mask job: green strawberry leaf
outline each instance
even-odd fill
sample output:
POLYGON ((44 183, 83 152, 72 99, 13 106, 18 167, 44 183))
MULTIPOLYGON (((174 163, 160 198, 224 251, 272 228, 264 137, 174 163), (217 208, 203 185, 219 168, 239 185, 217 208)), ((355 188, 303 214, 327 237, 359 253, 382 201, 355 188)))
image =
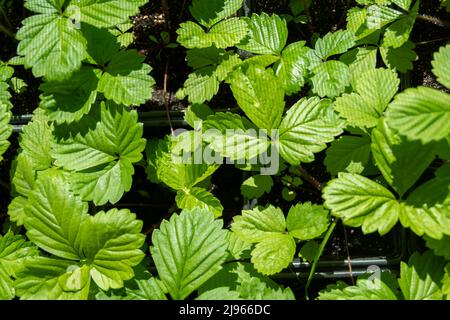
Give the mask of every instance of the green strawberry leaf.
POLYGON ((298 204, 290 208, 286 221, 287 221, 287 229, 290 235, 297 239, 304 241, 320 237, 328 228, 329 224, 329 211, 318 205, 313 205, 309 202, 301 204, 298 204))
POLYGON ((339 61, 332 60, 319 64, 312 69, 314 75, 311 79, 313 86, 313 92, 322 97, 328 97, 333 98, 338 96, 342 94, 350 84, 351 75, 349 67, 345 64, 339 61))
POLYGON ((252 53, 266 55, 266 54, 273 55, 280 54, 287 42, 288 32, 287 21, 274 14, 275 15, 270 16, 263 12, 261 15, 253 14, 252 17, 247 19, 249 34, 237 47, 241 49, 252 53))
POLYGON ((251 199, 256 199, 261 197, 265 193, 270 193, 273 185, 273 180, 271 176, 263 175, 254 175, 243 182, 241 186, 241 194, 245 197, 251 199))
POLYGON ((180 215, 174 214, 169 221, 163 221, 159 229, 154 231, 152 237, 153 245, 150 250, 160 277, 167 288, 169 293, 173 299, 184 299, 220 270, 227 256, 226 230, 222 230, 222 222, 214 219, 214 215, 210 212, 199 209, 181 211, 180 215))
POLYGON ((183 46, 189 49, 196 48, 207 48, 215 45, 218 48, 226 48, 234 46, 240 42, 246 36, 248 31, 246 23, 242 20, 238 18, 229 18, 231 19, 224 20, 216 24, 206 32, 201 26, 191 21, 186 22, 181 24, 179 29, 177 30, 178 38, 178 42, 183 46))
POLYGON ((407 89, 407 90, 397 96, 387 109, 386 118, 388 124, 391 128, 412 140, 420 140, 424 143, 440 140, 446 138, 450 135, 450 95, 434 89, 426 87, 407 89))
POLYGON ((315 52, 317 56, 323 60, 327 60, 329 57, 347 52, 349 49, 355 45, 355 35, 351 31, 345 30, 339 30, 331 34, 331 32, 327 34, 322 38, 318 39, 315 45, 315 52))
POLYGON ((300 41, 289 45, 283 50, 281 59, 274 65, 275 74, 280 81, 285 92, 289 95, 296 93, 303 87, 308 70, 309 61, 307 57, 307 52, 311 51, 311 49, 305 46, 305 41, 300 41))
POLYGON ((215 217, 220 217, 223 211, 223 207, 218 199, 205 189, 197 187, 193 187, 193 188, 182 191, 177 192, 176 200, 177 206, 181 209, 192 210, 190 209, 198 208, 206 210, 213 213, 215 217))
POLYGON ((345 94, 341 97, 337 98, 335 104, 335 109, 347 120, 349 124, 358 127, 373 127, 377 125, 379 119, 390 102, 398 90, 400 81, 395 73, 386 69, 374 69, 364 73, 359 78, 355 89, 357 93, 345 94))
POLYGON ((327 171, 333 175, 336 175, 340 172, 348 171, 352 165, 358 164, 365 168, 369 165, 370 161, 371 150, 370 145, 371 141, 369 136, 365 135, 363 136, 344 136, 333 142, 330 148, 328 148, 324 162, 327 168, 327 171))
MULTIPOLYGON (((67 78, 72 73, 80 68, 82 60, 86 57, 86 42, 80 30, 75 27, 68 18, 59 14, 56 10, 61 9, 62 3, 59 8, 52 8, 52 12, 43 13, 29 17, 22 21, 23 27, 17 32, 17 38, 20 42, 18 48, 18 54, 25 57, 25 67, 31 68, 35 77, 40 77, 44 76, 50 80, 57 80, 67 78)), ((36 8, 36 1, 29 1, 33 3, 33 8, 36 8)), ((50 5, 49 0, 44 1, 50 5)), ((42 4, 43 0, 38 2, 42 4)))
POLYGON ((372 151, 376 164, 382 173, 387 182, 402 196, 412 187, 435 158, 434 144, 423 145, 417 141, 408 141, 391 130, 384 121, 380 121, 379 126, 372 131, 372 151))
POLYGON ((296 244, 293 238, 289 235, 276 233, 268 235, 261 242, 257 243, 251 254, 251 261, 257 271, 263 274, 268 275, 276 274, 277 273, 288 267, 295 254, 296 248, 296 244))
POLYGON ((448 46, 443 47, 434 55, 434 59, 432 62, 433 68, 433 72, 437 77, 438 81, 445 86, 450 89, 450 45, 446 45, 448 46))
POLYGON ((297 165, 302 162, 312 162, 314 159, 314 153, 320 152, 326 148, 326 144, 334 140, 334 137, 342 133, 342 122, 330 108, 326 100, 321 101, 318 97, 307 99, 302 99, 289 109, 282 121, 279 133, 279 150, 282 157, 288 162, 293 165, 297 165))
POLYGON ((243 210, 242 214, 234 217, 232 226, 232 230, 237 236, 243 240, 252 243, 262 242, 268 236, 276 234, 284 233, 286 228, 286 223, 282 210, 271 205, 270 205, 265 208, 255 208, 252 210, 243 210))
POLYGON ((323 197, 325 200, 325 206, 330 209, 333 215, 343 219, 345 224, 356 227, 362 226, 363 233, 371 233, 377 231, 382 235, 388 233, 397 222, 399 217, 399 212, 402 208, 392 193, 384 187, 369 179, 356 174, 344 173, 340 173, 337 179, 331 180, 323 190, 323 197))
POLYGON ((443 295, 440 289, 440 282, 444 275, 445 260, 439 257, 434 256, 430 250, 422 254, 417 253, 417 252, 410 257, 408 263, 401 262, 400 271, 401 276, 398 281, 405 300, 441 300, 443 295))
POLYGON ((284 99, 284 90, 278 85, 278 81, 271 69, 265 69, 256 65, 250 65, 245 69, 241 73, 239 69, 232 74, 230 80, 232 92, 240 107, 254 124, 256 124, 259 128, 268 130, 269 135, 271 129, 275 129, 279 126, 284 109, 285 104, 284 99), (270 82, 270 86, 266 85, 270 82))
POLYGON ((130 191, 134 171, 133 164, 141 160, 143 151, 145 147, 145 139, 142 138, 143 126, 137 122, 137 111, 128 111, 124 108, 111 103, 102 103, 101 109, 85 117, 75 125, 59 127, 56 134, 58 139, 52 151, 56 166, 61 167, 70 172, 74 181, 73 187, 76 192, 82 195, 84 200, 91 200, 99 206, 108 202, 114 203, 120 200, 124 192, 130 191), (85 127, 91 127, 89 131, 85 131, 85 127))
POLYGON ((3 159, 4 158, 2 156, 10 146, 10 142, 8 140, 11 135, 13 131, 13 127, 9 124, 11 119, 12 113, 11 113, 6 105, 0 103, 0 163, 3 159))

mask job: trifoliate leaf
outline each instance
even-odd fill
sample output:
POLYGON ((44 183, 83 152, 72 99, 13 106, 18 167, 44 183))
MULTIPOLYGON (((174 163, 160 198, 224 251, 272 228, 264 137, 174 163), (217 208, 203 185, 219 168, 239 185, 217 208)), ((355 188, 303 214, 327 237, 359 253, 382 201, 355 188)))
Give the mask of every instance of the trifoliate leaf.
POLYGON ((287 229, 290 235, 300 240, 307 241, 319 237, 327 230, 329 223, 329 211, 318 205, 313 205, 309 202, 298 204, 290 208, 287 218, 287 229))
POLYGON ((263 12, 261 15, 253 14, 252 17, 246 20, 248 24, 249 34, 246 39, 238 45, 239 48, 246 51, 257 54, 279 54, 286 45, 288 34, 287 22, 276 14, 270 16, 263 12))
POLYGON ((377 125, 379 119, 382 115, 387 106, 398 90, 400 81, 395 73, 387 69, 375 69, 366 72, 361 75, 355 88, 357 93, 345 94, 337 99, 335 103, 335 108, 342 116, 346 118, 349 124, 358 127, 373 127, 377 125))
POLYGON ((398 281, 405 300, 441 300, 443 297, 440 287, 440 283, 444 273, 445 260, 439 257, 434 256, 430 250, 421 255, 417 252, 412 255, 407 263, 401 261, 400 271, 401 275, 398 281))
POLYGON ((0 103, 0 163, 3 159, 4 158, 2 156, 10 146, 10 141, 9 143, 8 139, 11 135, 13 131, 13 127, 9 124, 11 119, 12 114, 11 113, 6 105, 0 103))
POLYGON ((89 216, 84 222, 80 231, 81 235, 80 252, 82 260, 86 260, 90 268, 91 277, 102 290, 117 289, 123 287, 124 281, 133 278, 134 274, 133 267, 139 264, 144 257, 144 253, 140 249, 144 243, 145 236, 140 233, 143 225, 142 221, 136 219, 136 215, 132 213, 127 209, 112 209, 106 212, 101 211, 94 216, 89 216))
POLYGON ((89 268, 86 266, 81 266, 73 261, 42 257, 38 257, 29 262, 24 264, 24 269, 17 275, 17 279, 14 284, 17 296, 24 300, 86 300, 88 297, 90 285, 89 268))
POLYGON ((24 222, 28 237, 41 248, 59 257, 75 261, 84 261, 92 278, 101 289, 105 290, 121 288, 124 280, 130 280, 134 274, 132 267, 138 265, 144 256, 140 249, 145 238, 140 232, 142 228, 142 221, 136 220, 136 216, 125 209, 121 210, 113 209, 107 212, 100 212, 93 216, 89 215, 87 203, 82 202, 80 198, 70 191, 70 186, 58 171, 50 171, 37 180, 35 188, 30 194, 24 222))
POLYGON ((57 135, 61 136, 56 143, 52 152, 56 166, 61 167, 71 172, 75 183, 73 185, 75 191, 82 195, 83 199, 94 201, 98 206, 107 202, 116 203, 122 197, 123 193, 130 190, 132 182, 132 175, 134 174, 133 163, 140 161, 142 157, 141 153, 145 148, 145 139, 142 138, 143 126, 137 122, 137 111, 129 111, 112 103, 102 103, 100 110, 85 117, 75 125, 59 127, 57 135), (64 136, 64 130, 68 130, 64 136), (91 128, 88 132, 86 127, 91 128))
POLYGON ((386 272, 382 272, 379 277, 375 274, 371 276, 365 275, 359 278, 355 286, 349 286, 345 283, 339 280, 336 284, 328 285, 327 288, 319 292, 318 300, 398 300, 398 291, 396 282, 392 274, 386 272))
POLYGON ((192 188, 184 191, 178 191, 176 199, 177 206, 181 209, 191 210, 197 207, 198 208, 206 210, 213 213, 215 217, 220 217, 223 211, 223 207, 218 199, 205 189, 197 187, 192 188))
POLYGON ((273 184, 273 180, 271 176, 263 175, 256 175, 247 179, 242 183, 241 188, 241 194, 245 197, 252 199, 256 199, 261 197, 264 193, 268 193, 271 191, 273 184))
POLYGON ((384 62, 389 68, 405 73, 408 71, 413 69, 413 61, 416 61, 417 55, 414 50, 415 44, 410 41, 406 41, 401 47, 395 48, 391 47, 387 48, 383 47, 380 47, 380 51, 382 58, 384 62))
POLYGON ((331 34, 331 32, 327 34, 322 38, 318 39, 315 45, 315 52, 318 57, 326 61, 331 56, 345 53, 349 49, 354 46, 356 40, 355 36, 351 31, 345 30, 339 30, 331 34))
MULTIPOLYGON (((56 10, 51 13, 45 13, 36 15, 29 17, 22 21, 23 27, 17 32, 17 38, 20 42, 18 48, 18 54, 25 57, 25 67, 31 68, 35 77, 40 77, 44 76, 48 79, 63 79, 68 77, 72 73, 80 68, 82 60, 86 57, 86 41, 81 32, 71 23, 69 19, 61 15, 56 10)), ((44 1, 49 3, 49 0, 44 1)))
POLYGON ((443 234, 450 235, 450 212, 448 206, 444 206, 439 204, 431 207, 426 204, 417 205, 412 202, 412 206, 408 201, 405 203, 397 201, 393 194, 383 186, 367 178, 354 174, 344 173, 340 173, 338 178, 331 181, 324 190, 325 206, 331 210, 333 215, 340 217, 346 224, 354 227, 361 226, 364 233, 369 233, 377 231, 382 235, 387 233, 395 224, 399 218, 405 228, 411 228, 417 235, 421 236, 425 234, 433 238, 438 239, 442 238, 443 234))
POLYGON ((286 223, 282 210, 271 205, 270 205, 265 208, 255 208, 252 210, 243 210, 241 215, 235 216, 232 225, 232 231, 245 241, 252 243, 260 242, 270 235, 283 233, 286 228, 286 223))
POLYGON ((450 89, 450 45, 441 48, 434 56, 434 60, 432 61, 433 69, 433 73, 437 76, 437 80, 446 87, 450 89))
POLYGON ((191 13, 196 20, 205 27, 209 28, 218 22, 232 15, 238 11, 242 5, 243 0, 194 0, 189 8, 191 13))
POLYGON ((241 72, 238 70, 233 73, 230 79, 232 92, 240 107, 254 124, 256 124, 259 128, 268 130, 269 135, 271 130, 279 126, 284 109, 284 92, 280 85, 278 85, 278 81, 271 69, 265 69, 256 65, 249 65, 246 69, 241 72))
POLYGON ((276 65, 274 66, 275 74, 280 81, 285 92, 289 95, 300 91, 304 84, 308 69, 308 61, 307 54, 311 49, 305 46, 305 42, 303 41, 291 44, 284 49, 282 53, 282 57, 276 65))
POLYGON ((370 142, 371 144, 370 138, 366 135, 360 137, 354 136, 345 136, 333 142, 330 148, 328 148, 324 162, 327 168, 327 171, 333 175, 337 175, 340 172, 348 172, 349 168, 352 164, 359 164, 365 169, 369 163, 371 153, 370 142))
POLYGON ((227 256, 226 230, 222 230, 223 223, 219 220, 214 220, 214 215, 207 211, 199 209, 181 211, 181 215, 174 214, 169 221, 163 221, 159 229, 154 231, 152 237, 153 246, 149 248, 161 279, 167 288, 169 293, 173 299, 184 299, 220 270, 227 256))
POLYGON ((201 26, 190 21, 181 24, 179 29, 177 31, 178 37, 177 41, 185 47, 190 49, 195 48, 207 48, 215 45, 218 48, 226 48, 234 46, 240 42, 247 34, 247 24, 242 20, 238 18, 230 18, 216 24, 206 32, 201 26))
POLYGON ((402 196, 412 186, 428 167, 435 158, 434 145, 431 144, 423 145, 418 141, 409 141, 392 131, 384 121, 380 121, 377 128, 372 131, 372 151, 376 164, 382 173, 387 182, 402 196))
POLYGON ((341 95, 350 84, 351 75, 349 67, 345 64, 339 61, 332 60, 321 63, 314 67, 312 71, 314 75, 311 80, 313 85, 313 92, 317 94, 321 97, 328 97, 333 98, 341 95))
POLYGON ((408 89, 402 93, 396 96, 396 98, 387 109, 386 118, 388 125, 393 129, 413 140, 421 140, 424 144, 433 141, 437 141, 446 138, 450 135, 450 95, 434 89, 426 87, 417 87, 419 88, 408 89))
POLYGON ((369 179, 359 175, 347 173, 340 173, 338 178, 330 181, 324 189, 323 194, 325 201, 325 206, 330 209, 333 215, 342 218, 345 223, 351 226, 362 226, 363 233, 369 233, 377 231, 382 235, 391 230, 398 220, 399 217, 400 205, 392 193, 384 187, 369 179))
POLYGON ((265 239, 257 244, 251 254, 251 261, 258 272, 267 275, 275 274, 288 267, 294 256, 296 248, 295 240, 290 235, 276 233, 276 234, 267 235, 265 239))
POLYGON ((342 131, 342 123, 329 107, 326 101, 321 101, 318 97, 307 99, 302 99, 289 109, 280 126, 279 130, 279 150, 282 157, 288 162, 293 165, 297 165, 302 162, 312 162, 314 159, 314 153, 320 152, 326 148, 326 143, 333 141, 335 136, 339 135, 342 131))

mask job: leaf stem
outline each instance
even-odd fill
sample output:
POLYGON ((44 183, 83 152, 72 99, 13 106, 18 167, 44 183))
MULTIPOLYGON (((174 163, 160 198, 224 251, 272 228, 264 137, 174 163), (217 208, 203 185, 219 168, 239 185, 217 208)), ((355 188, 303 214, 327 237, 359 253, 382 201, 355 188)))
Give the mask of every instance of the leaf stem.
POLYGON ((348 270, 349 270, 352 285, 355 285, 355 283, 353 275, 351 261, 349 249, 348 242, 347 232, 346 228, 344 224, 342 224, 343 229, 344 233, 345 246, 347 257, 348 270))
POLYGON ((317 269, 317 264, 319 260, 322 255, 323 251, 331 236, 337 224, 338 220, 337 217, 332 223, 328 229, 320 245, 319 249, 316 253, 310 272, 308 276, 307 282, 305 288, 305 296, 307 300, 309 300, 309 296, 308 291, 309 287, 315 273, 316 267, 317 269))
POLYGON ((314 177, 306 170, 300 166, 298 167, 300 175, 303 178, 313 186, 319 191, 321 192, 323 187, 322 188, 322 183, 320 182, 314 177))
POLYGON ((422 14, 418 14, 417 17, 417 19, 428 22, 434 24, 438 26, 445 27, 450 29, 450 21, 448 21, 435 17, 428 15, 422 14))
POLYGON ((168 80, 169 76, 168 73, 169 61, 167 61, 165 66, 164 79, 163 90, 164 104, 168 121, 172 135, 174 134, 174 131, 170 116, 169 107, 169 102, 168 95, 169 93, 167 92, 168 80))

